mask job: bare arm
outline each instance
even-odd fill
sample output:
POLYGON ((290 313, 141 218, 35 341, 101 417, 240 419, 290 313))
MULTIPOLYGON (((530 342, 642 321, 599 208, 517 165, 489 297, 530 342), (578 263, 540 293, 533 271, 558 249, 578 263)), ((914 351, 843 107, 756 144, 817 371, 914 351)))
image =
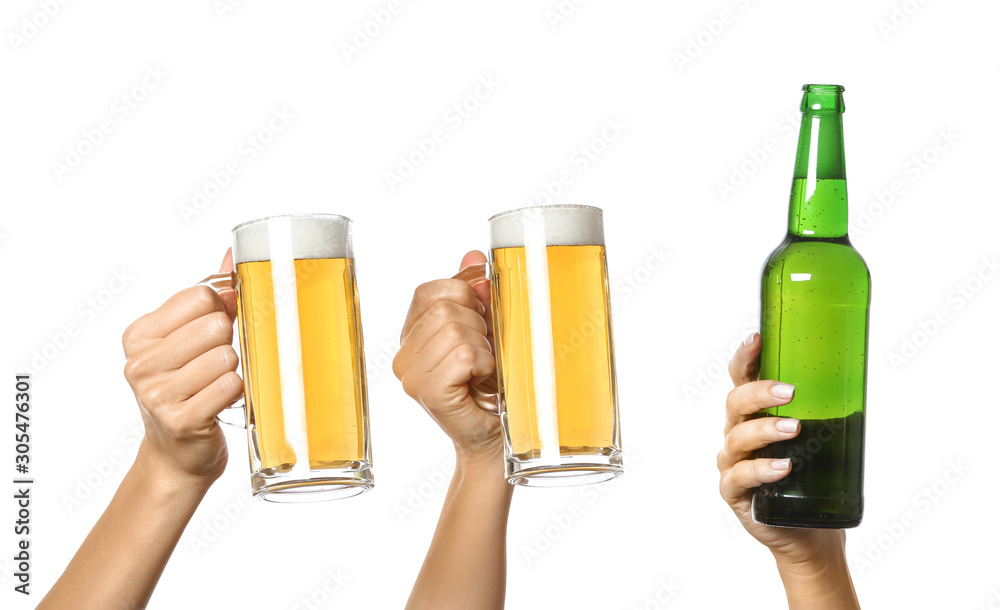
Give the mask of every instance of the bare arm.
POLYGON ((479 461, 465 459, 458 462, 432 542, 406 607, 410 610, 465 608, 482 609, 500 609, 504 607, 506 573, 506 538, 507 522, 513 489, 505 480, 499 460, 479 461))
MULTIPOLYGON (((124 372, 135 394, 146 429, 137 457, 103 516, 99 519, 56 584, 38 606, 42 609, 144 609, 180 536, 209 487, 224 471, 229 454, 216 415, 242 395, 242 383, 235 371, 238 359, 231 345, 235 302, 232 293, 221 298, 207 287, 195 287, 179 292, 154 312, 140 318, 126 330, 122 343, 128 360, 124 372)), ((231 257, 227 254, 222 271, 232 270, 231 257)))
POLYGON ((776 556, 777 567, 785 589, 789 610, 807 610, 819 608, 833 610, 860 610, 860 604, 855 592, 847 561, 845 549, 846 536, 844 530, 830 530, 824 541, 818 546, 816 557, 811 560, 803 562, 794 562, 776 556))
POLYGON ((167 562, 184 529, 207 490, 207 486, 190 485, 178 480, 164 480, 158 476, 159 468, 150 462, 149 451, 144 443, 135 462, 127 474, 107 509, 90 532, 60 579, 39 605, 38 609, 59 608, 101 609, 108 608, 145 608, 167 562))
MULTIPOLYGON (((499 418, 480 409, 470 395, 469 388, 480 384, 495 385, 488 287, 482 283, 474 290, 461 280, 445 279, 422 284, 416 291, 401 334, 401 348, 392 365, 404 388, 450 436, 456 448, 456 467, 435 534, 406 606, 408 610, 492 610, 504 608, 506 561, 506 527, 513 489, 505 480, 499 418)), ((486 261, 482 252, 467 253, 461 266, 486 261)))

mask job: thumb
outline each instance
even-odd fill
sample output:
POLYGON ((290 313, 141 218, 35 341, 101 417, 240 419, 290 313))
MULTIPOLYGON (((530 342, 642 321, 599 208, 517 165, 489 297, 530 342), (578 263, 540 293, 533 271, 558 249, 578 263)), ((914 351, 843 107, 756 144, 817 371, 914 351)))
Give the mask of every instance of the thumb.
MULTIPOLYGON (((473 290, 486 309, 487 313, 491 310, 490 282, 482 282, 473 286, 473 290)), ((482 251, 475 250, 469 252, 464 256, 460 265, 461 270, 473 265, 489 262, 486 256, 482 251)))
MULTIPOLYGON (((491 290, 491 281, 477 281, 472 288, 478 298, 485 308, 483 316, 487 325, 487 339, 490 344, 491 352, 496 353, 494 346, 495 345, 493 324, 491 290)), ((472 378, 469 383, 470 386, 478 386, 488 393, 496 393, 497 389, 496 374, 495 368, 489 376, 477 376, 472 378)), ((460 266, 463 270, 472 265, 488 263, 486 255, 482 251, 475 250, 467 253, 463 258, 460 266)), ((487 265, 486 278, 488 280, 491 274, 487 265)))
POLYGON ((482 251, 474 250, 469 252, 463 257, 460 268, 464 268, 476 264, 484 263, 488 260, 486 256, 482 251))
MULTIPOLYGON (((236 292, 234 288, 229 290, 220 290, 219 296, 223 303, 227 314, 231 319, 235 319, 237 314, 236 292)), ((234 270, 234 266, 232 248, 229 248, 226 253, 219 269, 219 273, 230 273, 234 270)))
POLYGON ((739 345, 729 365, 729 372, 735 387, 757 380, 759 375, 759 357, 763 341, 758 339, 760 333, 754 332, 739 345))
POLYGON ((234 271, 233 255, 231 246, 227 251, 225 256, 222 262, 219 272, 222 273, 234 271))

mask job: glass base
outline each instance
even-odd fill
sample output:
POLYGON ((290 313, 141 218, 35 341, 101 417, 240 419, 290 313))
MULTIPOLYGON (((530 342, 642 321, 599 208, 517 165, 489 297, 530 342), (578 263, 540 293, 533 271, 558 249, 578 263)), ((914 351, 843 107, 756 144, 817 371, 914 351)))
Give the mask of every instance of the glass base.
POLYGON ((533 487, 565 487, 591 484, 603 482, 616 478, 624 472, 620 452, 610 456, 602 455, 562 455, 554 460, 545 458, 534 458, 522 460, 508 459, 506 463, 507 480, 509 484, 533 487))
POLYGON ((763 495, 758 492, 752 497, 751 514, 754 523, 777 527, 820 529, 847 529, 857 527, 862 521, 861 497, 852 497, 850 502, 835 502, 828 498, 811 498, 788 496, 776 497, 763 495))
POLYGON ((278 503, 296 503, 324 501, 348 498, 367 492, 374 487, 374 478, 370 466, 360 470, 313 470, 306 472, 292 472, 268 476, 256 473, 251 476, 254 497, 267 501, 278 503))

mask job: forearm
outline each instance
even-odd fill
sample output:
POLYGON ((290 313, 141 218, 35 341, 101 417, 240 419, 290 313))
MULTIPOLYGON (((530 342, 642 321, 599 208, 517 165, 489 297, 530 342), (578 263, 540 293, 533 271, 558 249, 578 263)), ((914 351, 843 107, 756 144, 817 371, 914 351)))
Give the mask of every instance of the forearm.
POLYGON ((121 609, 144 608, 180 536, 207 490, 206 484, 192 484, 177 480, 164 480, 143 445, 137 457, 111 502, 53 588, 37 608, 121 609))
POLYGON ((432 542, 407 604, 407 610, 448 610, 452 609, 471 610, 502 609, 504 605, 506 568, 506 529, 513 488, 504 478, 500 460, 471 461, 459 458, 432 542))
POLYGON ((844 549, 840 548, 829 549, 821 560, 805 563, 790 563, 777 560, 778 569, 786 592, 789 610, 860 610, 860 605, 854 589, 844 549))

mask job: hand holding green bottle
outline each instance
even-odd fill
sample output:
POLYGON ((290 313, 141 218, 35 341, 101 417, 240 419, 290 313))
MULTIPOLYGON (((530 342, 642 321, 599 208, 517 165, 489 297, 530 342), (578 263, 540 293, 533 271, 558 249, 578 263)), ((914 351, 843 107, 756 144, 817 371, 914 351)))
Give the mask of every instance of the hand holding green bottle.
POLYGON ((755 522, 751 515, 752 496, 758 486, 785 480, 791 471, 789 459, 753 458, 753 453, 778 442, 786 442, 800 435, 800 421, 790 418, 756 416, 763 410, 787 405, 793 398, 796 389, 787 384, 771 380, 758 380, 759 358, 763 342, 755 332, 739 347, 728 368, 735 387, 727 397, 724 447, 718 456, 721 494, 748 533, 769 549, 774 557, 785 588, 790 610, 801 608, 859 609, 848 567, 845 548, 846 535, 844 530, 773 527, 755 522))

